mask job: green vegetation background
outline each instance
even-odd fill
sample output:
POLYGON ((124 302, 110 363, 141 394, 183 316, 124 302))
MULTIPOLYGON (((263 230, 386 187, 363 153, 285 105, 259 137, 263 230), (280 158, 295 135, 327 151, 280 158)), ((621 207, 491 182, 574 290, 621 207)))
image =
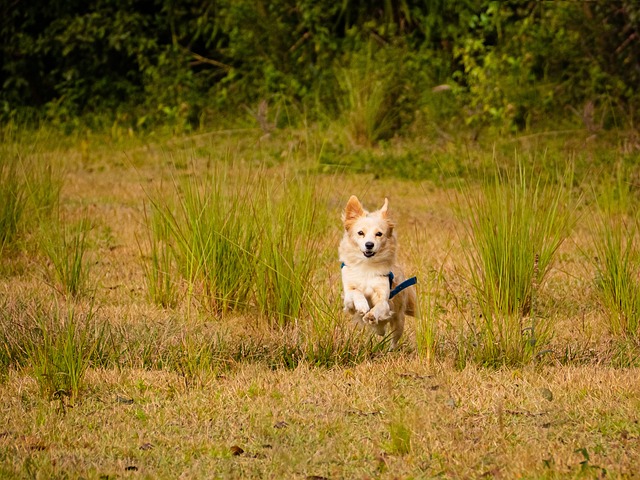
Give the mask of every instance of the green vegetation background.
POLYGON ((49 122, 68 129, 120 126, 142 131, 168 125, 176 132, 233 125, 256 119, 263 128, 339 119, 375 96, 375 108, 364 111, 374 124, 354 133, 353 141, 371 143, 410 131, 496 128, 503 133, 578 126, 588 129, 633 127, 640 100, 640 5, 635 0, 577 1, 399 0, 92 0, 6 0, 0 8, 0 120, 4 122, 49 122))

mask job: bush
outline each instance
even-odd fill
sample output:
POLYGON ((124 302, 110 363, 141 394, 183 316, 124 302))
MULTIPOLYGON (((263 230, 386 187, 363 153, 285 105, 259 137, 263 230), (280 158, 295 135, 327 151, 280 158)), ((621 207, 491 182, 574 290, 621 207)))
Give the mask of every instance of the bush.
POLYGON ((640 82, 640 7, 630 0, 611 2, 557 2, 476 0, 464 2, 375 1, 371 2, 287 0, 264 2, 222 0, 214 4, 197 0, 131 2, 127 0, 45 2, 41 0, 2 7, 0 83, 0 118, 22 118, 24 112, 74 127, 82 116, 90 124, 110 124, 104 118, 135 128, 149 128, 160 122, 181 131, 196 128, 210 121, 221 122, 220 110, 235 113, 243 106, 261 101, 294 103, 307 118, 323 116, 327 105, 337 108, 338 77, 352 66, 351 58, 374 45, 381 55, 375 71, 396 81, 399 92, 387 91, 401 108, 399 114, 411 119, 417 111, 429 110, 428 116, 450 116, 479 128, 490 124, 516 131, 568 115, 588 128, 615 125, 625 119, 631 120, 640 103, 636 87, 640 82), (456 95, 456 108, 435 102, 430 89, 445 82, 456 95))

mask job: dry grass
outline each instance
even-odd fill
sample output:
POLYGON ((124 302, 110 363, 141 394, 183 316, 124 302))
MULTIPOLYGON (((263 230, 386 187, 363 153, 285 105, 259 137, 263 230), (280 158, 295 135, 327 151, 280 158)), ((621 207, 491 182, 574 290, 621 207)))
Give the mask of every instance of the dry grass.
POLYGON ((143 478, 309 478, 312 474, 328 478, 401 478, 416 477, 477 478, 482 476, 512 478, 598 477, 606 471, 609 477, 632 476, 640 460, 637 445, 640 434, 637 393, 640 386, 637 372, 609 369, 595 366, 493 371, 468 368, 460 372, 442 366, 428 367, 414 357, 391 355, 381 361, 367 362, 348 369, 317 369, 302 365, 294 370, 272 370, 262 365, 241 364, 228 373, 211 378, 204 387, 186 390, 179 376, 161 371, 93 371, 88 379, 90 392, 83 404, 65 411, 37 396, 36 385, 27 377, 13 374, 0 389, 4 400, 1 438, 4 472, 37 470, 44 476, 122 477, 133 467, 143 478), (393 448, 392 426, 400 424, 407 430, 409 442, 405 452, 393 448), (244 453, 236 456, 232 452, 237 445, 244 453), (590 458, 586 465, 582 448, 590 458))
MULTIPOLYGON (((563 244, 544 284, 539 286, 538 310, 553 326, 553 337, 543 358, 520 368, 491 370, 458 363, 459 353, 478 321, 460 240, 463 230, 453 211, 453 192, 434 183, 376 179, 373 175, 316 173, 313 179, 337 221, 327 236, 314 282, 331 307, 339 304, 339 268, 334 250, 340 238, 340 209, 351 192, 372 202, 388 195, 395 214, 406 271, 424 278, 438 271, 437 288, 418 290, 424 306, 428 303, 435 329, 435 358, 428 363, 416 350, 416 322, 409 320, 401 349, 335 362, 333 367, 316 367, 298 351, 286 355, 310 339, 310 318, 302 317, 285 329, 246 312, 218 316, 201 304, 180 302, 175 309, 162 309, 149 302, 138 242, 144 238, 144 204, 149 192, 170 192, 172 177, 195 174, 232 151, 239 166, 280 174, 287 169, 315 170, 319 140, 295 134, 261 142, 247 133, 241 136, 202 136, 155 145, 124 145, 117 151, 95 140, 59 149, 45 147, 33 157, 57 161, 66 173, 60 203, 70 221, 88 217, 93 227, 89 236, 89 297, 65 298, 47 283, 41 257, 27 252, 8 260, 11 267, 0 279, 0 304, 14 308, 21 302, 93 311, 95 321, 109 326, 109 339, 118 347, 88 368, 80 395, 72 406, 62 397, 43 396, 28 364, 10 365, 0 383, 0 477, 33 478, 427 478, 553 478, 634 477, 640 460, 639 378, 634 368, 617 368, 637 364, 637 345, 623 345, 611 334, 596 295, 593 264, 587 259, 592 232, 580 221, 569 240, 563 244)), ((327 332, 334 341, 350 337, 348 327, 327 332)), ((7 321, 16 320, 29 329, 19 312, 7 321)))

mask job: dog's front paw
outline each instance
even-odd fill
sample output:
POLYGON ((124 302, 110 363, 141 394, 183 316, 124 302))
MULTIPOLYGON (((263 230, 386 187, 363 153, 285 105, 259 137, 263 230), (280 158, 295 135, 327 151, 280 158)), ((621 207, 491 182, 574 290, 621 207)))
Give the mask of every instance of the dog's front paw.
POLYGON ((365 323, 373 324, 377 324, 379 320, 378 319, 374 313, 374 312, 375 311, 371 310, 365 314, 362 318, 365 323))
POLYGON ((355 306, 353 300, 349 299, 350 300, 345 300, 344 303, 343 307, 344 311, 350 313, 354 313, 355 311, 355 306))
POLYGON ((377 324, 389 320, 393 314, 388 303, 386 302, 382 302, 375 305, 367 314, 362 317, 364 321, 370 324, 377 324))
POLYGON ((368 314, 366 313, 370 311, 370 309, 369 304, 365 298, 361 298, 363 299, 356 299, 354 302, 355 310, 362 315, 368 314))

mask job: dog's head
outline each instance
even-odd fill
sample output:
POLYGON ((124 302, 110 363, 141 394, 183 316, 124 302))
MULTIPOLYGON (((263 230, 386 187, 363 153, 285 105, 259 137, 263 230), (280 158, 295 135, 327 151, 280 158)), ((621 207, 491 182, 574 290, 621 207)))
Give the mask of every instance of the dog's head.
POLYGON ((356 196, 351 196, 345 208, 342 218, 346 234, 353 243, 358 246, 363 255, 367 258, 371 258, 385 250, 387 243, 393 239, 393 233, 394 225, 388 216, 388 199, 385 198, 384 204, 379 210, 372 212, 366 211, 356 196))

